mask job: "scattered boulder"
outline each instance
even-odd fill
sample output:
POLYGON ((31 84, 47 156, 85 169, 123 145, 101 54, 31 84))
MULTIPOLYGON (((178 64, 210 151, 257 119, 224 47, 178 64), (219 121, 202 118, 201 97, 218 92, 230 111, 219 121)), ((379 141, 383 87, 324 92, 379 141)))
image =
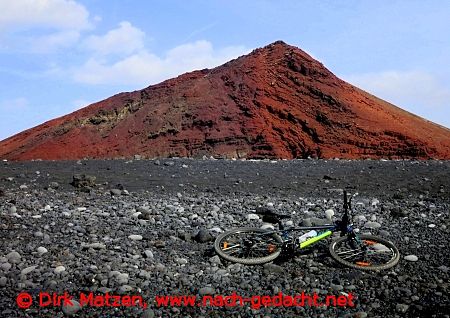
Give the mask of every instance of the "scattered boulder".
POLYGON ((96 177, 94 176, 84 174, 80 175, 76 174, 78 175, 74 175, 73 178, 72 182, 70 184, 76 188, 80 189, 85 188, 91 188, 95 187, 96 183, 95 184, 96 177))
POLYGON ((214 238, 208 230, 202 229, 194 236, 194 240, 200 243, 204 243, 209 242, 214 240, 214 238))

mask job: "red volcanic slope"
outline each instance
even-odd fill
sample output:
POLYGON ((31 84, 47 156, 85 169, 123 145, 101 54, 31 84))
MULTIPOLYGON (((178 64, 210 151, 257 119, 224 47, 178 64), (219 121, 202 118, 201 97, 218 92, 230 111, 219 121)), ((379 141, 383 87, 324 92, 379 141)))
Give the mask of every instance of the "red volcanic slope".
POLYGON ((106 158, 130 157, 137 154, 147 157, 160 157, 177 156, 200 157, 204 155, 256 158, 304 158, 308 157, 329 158, 429 158, 450 159, 450 130, 416 116, 375 97, 337 78, 320 63, 301 50, 279 41, 215 68, 191 72, 139 91, 119 94, 70 114, 50 121, 0 142, 0 157, 13 160, 53 159, 106 158))

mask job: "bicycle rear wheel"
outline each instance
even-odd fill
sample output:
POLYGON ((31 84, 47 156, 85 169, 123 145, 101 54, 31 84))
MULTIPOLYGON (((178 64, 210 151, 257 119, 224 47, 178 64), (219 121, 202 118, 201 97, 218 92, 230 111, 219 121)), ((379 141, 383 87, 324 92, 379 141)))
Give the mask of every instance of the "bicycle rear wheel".
POLYGON ((342 237, 334 241, 330 244, 329 249, 331 256, 339 263, 346 266, 357 269, 371 271, 383 270, 388 269, 394 266, 399 262, 400 256, 399 252, 395 245, 391 242, 382 238, 376 236, 363 234, 358 236, 355 238, 350 238, 347 236, 342 237))
POLYGON ((221 234, 216 238, 214 245, 215 250, 218 255, 226 260, 247 265, 254 265, 266 263, 272 261, 280 255, 283 239, 271 230, 247 227, 249 228, 239 228, 228 231, 221 234))

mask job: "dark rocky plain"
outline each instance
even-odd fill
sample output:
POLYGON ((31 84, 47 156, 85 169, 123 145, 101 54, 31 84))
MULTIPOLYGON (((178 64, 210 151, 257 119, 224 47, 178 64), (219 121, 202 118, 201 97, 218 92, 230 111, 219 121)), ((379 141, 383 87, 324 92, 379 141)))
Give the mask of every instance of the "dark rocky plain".
POLYGON ((450 317, 449 282, 450 250, 450 161, 317 160, 266 161, 198 160, 172 158, 161 160, 109 160, 0 162, 0 317, 262 317, 450 317), (317 203, 335 210, 335 216, 340 217, 343 189, 361 194, 354 201, 354 221, 361 232, 370 232, 384 237, 395 243, 402 255, 399 264, 391 269, 379 272, 364 272, 339 266, 328 254, 328 242, 321 242, 305 251, 264 266, 246 266, 228 263, 216 256, 213 249, 213 239, 222 231, 241 226, 261 226, 263 222, 252 215, 258 206, 272 206, 279 212, 292 214, 294 225, 315 217, 324 218, 323 212, 310 208, 317 203), (260 295, 297 295, 303 291, 307 294, 332 295, 353 293, 355 307, 270 307, 255 309, 248 303, 236 307, 156 306, 155 295, 230 295, 234 292, 245 297, 260 295), (142 295, 149 307, 144 309, 139 306, 114 308, 108 307, 39 307, 35 298, 42 292, 61 294, 65 291, 76 297, 80 292, 104 294, 142 295), (28 292, 35 300, 29 309, 19 309, 15 298, 21 292, 28 292))

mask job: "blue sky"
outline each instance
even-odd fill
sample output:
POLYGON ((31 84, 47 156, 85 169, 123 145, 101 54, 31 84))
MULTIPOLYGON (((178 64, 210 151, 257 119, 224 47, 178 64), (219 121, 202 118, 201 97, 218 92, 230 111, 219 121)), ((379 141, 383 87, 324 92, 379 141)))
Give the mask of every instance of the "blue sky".
POLYGON ((177 0, 155 1, 133 0, 0 0, 0 140, 16 133, 123 91, 136 90, 188 71, 215 66, 279 39, 305 50, 341 78, 409 111, 450 128, 450 1, 381 0, 377 1, 328 1, 208 0, 177 0))

